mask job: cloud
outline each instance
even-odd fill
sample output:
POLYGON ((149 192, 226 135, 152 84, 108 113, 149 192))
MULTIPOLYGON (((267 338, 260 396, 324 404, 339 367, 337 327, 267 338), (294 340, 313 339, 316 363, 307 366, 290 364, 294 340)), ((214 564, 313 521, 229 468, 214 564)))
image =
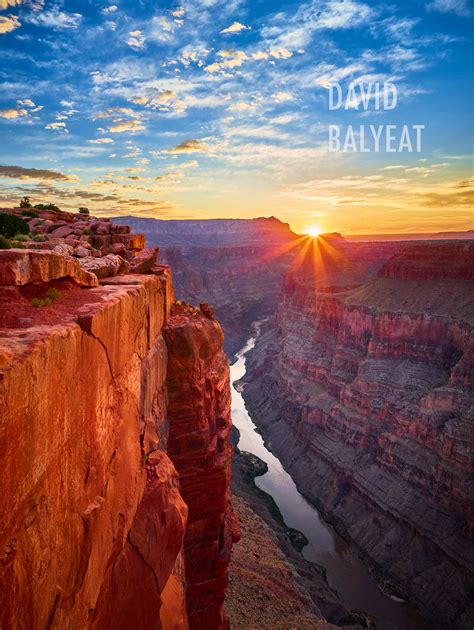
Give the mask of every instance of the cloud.
POLYGON ((104 7, 102 10, 103 13, 108 14, 116 12, 118 10, 118 6, 116 5, 109 5, 111 6, 104 7))
POLYGON ((61 11, 56 7, 55 7, 50 10, 35 14, 28 15, 27 21, 37 26, 48 27, 61 30, 70 29, 75 29, 80 26, 82 19, 82 15, 77 13, 68 13, 61 11))
POLYGON ((148 108, 154 109, 158 109, 162 111, 169 111, 173 110, 178 112, 182 112, 186 110, 186 104, 179 98, 174 90, 164 90, 162 91, 157 91, 149 95, 142 95, 132 98, 131 102, 138 105, 142 105, 148 108))
POLYGON ((14 7, 22 3, 23 0, 0 0, 0 10, 4 10, 8 8, 9 7, 14 7))
POLYGON ((256 107, 256 103, 249 103, 242 101, 238 101, 228 107, 228 111, 237 112, 245 112, 254 111, 256 107))
POLYGON ((27 179, 53 180, 57 181, 74 182, 79 181, 76 175, 66 174, 59 172, 50 170, 30 168, 25 168, 17 166, 10 166, 0 165, 0 177, 6 178, 27 179))
POLYGON ((200 152, 204 152, 208 150, 208 148, 205 144, 198 140, 186 140, 171 149, 162 151, 165 153, 172 154, 187 153, 200 152))
POLYGON ((444 13, 453 13, 461 17, 465 17, 471 14, 468 4, 467 0, 434 0, 434 1, 425 5, 426 10, 429 11, 444 13))
POLYGON ((109 144, 114 143, 114 140, 110 138, 99 138, 97 139, 92 139, 88 141, 89 143, 94 144, 109 144))
POLYGON ((281 46, 294 49, 301 48, 309 44, 315 32, 323 30, 345 30, 367 25, 377 12, 367 4, 350 0, 312 0, 301 4, 295 14, 277 13, 272 22, 261 30, 262 36, 268 41, 272 41, 281 46))
POLYGON ((144 48, 145 38, 140 30, 136 30, 129 33, 130 36, 126 43, 132 48, 136 50, 142 49, 144 48))
POLYGON ((64 122, 53 122, 46 125, 45 128, 46 129, 54 130, 63 131, 68 134, 68 131, 64 122))
MULTIPOLYGON (((178 165, 179 170, 180 169, 190 169, 198 167, 198 163, 197 160, 189 160, 191 161, 184 162, 178 165)), ((174 164, 168 168, 175 168, 174 164)))
POLYGON ((292 93, 285 91, 281 91, 273 94, 272 95, 273 100, 279 103, 287 102, 295 100, 294 99, 294 97, 292 93))
POLYGON ((245 30, 249 30, 252 28, 250 27, 242 24, 238 22, 234 21, 230 26, 220 31, 220 33, 225 34, 233 34, 241 32, 245 30))
POLYGON ((26 116, 28 115, 28 111, 26 109, 22 108, 10 108, 8 109, 0 110, 0 118, 9 119, 16 119, 20 117, 26 116))
POLYGON ((4 16, 0 16, 0 34, 5 34, 10 32, 21 26, 21 24, 17 16, 10 14, 8 17, 4 16))
POLYGON ((101 112, 100 112, 93 117, 96 119, 101 119, 112 118, 118 115, 121 116, 125 116, 138 119, 141 117, 141 113, 137 112, 130 108, 122 107, 111 107, 101 112))
POLYGON ((136 120, 116 120, 112 125, 108 127, 109 132, 114 133, 119 133, 140 131, 145 129, 144 125, 140 121, 136 120))
POLYGON ((243 51, 229 50, 225 49, 218 52, 217 55, 224 60, 222 61, 213 63, 209 65, 205 66, 204 70, 207 72, 212 73, 220 71, 224 71, 230 69, 241 66, 245 61, 249 59, 248 55, 243 51))

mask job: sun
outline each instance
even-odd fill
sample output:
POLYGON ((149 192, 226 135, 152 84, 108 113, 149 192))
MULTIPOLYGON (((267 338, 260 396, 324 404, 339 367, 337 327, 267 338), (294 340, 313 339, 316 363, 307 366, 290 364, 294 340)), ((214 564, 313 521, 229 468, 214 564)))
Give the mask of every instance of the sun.
POLYGON ((310 228, 309 226, 308 232, 307 232, 310 237, 315 238, 321 234, 321 229, 318 227, 320 226, 311 226, 310 228))

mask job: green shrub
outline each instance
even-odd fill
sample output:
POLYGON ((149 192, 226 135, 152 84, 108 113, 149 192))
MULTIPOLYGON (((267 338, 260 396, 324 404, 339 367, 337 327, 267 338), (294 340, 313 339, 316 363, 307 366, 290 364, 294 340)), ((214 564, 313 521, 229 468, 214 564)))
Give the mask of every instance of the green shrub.
POLYGON ((37 308, 44 306, 48 306, 52 303, 52 299, 51 299, 47 297, 47 298, 40 299, 42 298, 32 298, 31 301, 32 306, 36 307, 37 308))
POLYGON ((31 208, 30 197, 26 196, 22 198, 22 199, 20 202, 20 208, 31 208))
POLYGON ((93 235, 93 234, 92 230, 89 229, 85 229, 83 232, 84 235, 93 235))
POLYGON ((30 235, 28 234, 16 234, 13 240, 23 242, 27 241, 30 239, 30 235))
POLYGON ((32 209, 28 210, 23 210, 22 212, 22 216, 33 218, 38 218, 39 216, 38 212, 32 209))
POLYGON ((38 242, 44 242, 48 240, 47 236, 44 234, 37 234, 33 236, 33 241, 38 242))
POLYGON ((7 238, 11 238, 17 234, 29 234, 29 229, 28 224, 21 218, 11 214, 4 213, 0 213, 0 234, 7 238))
POLYGON ((89 215, 89 209, 85 207, 80 207, 79 209, 79 213, 89 215))
POLYGON ((60 208, 54 204, 50 203, 48 204, 37 204, 33 207, 41 210, 60 211, 60 208))
POLYGON ((11 244, 7 238, 6 238, 2 235, 0 235, 0 249, 9 249, 12 247, 11 244))
POLYGON ((61 292, 55 288, 51 287, 53 288, 49 288, 46 295, 47 295, 47 297, 53 301, 60 298, 61 296, 61 292))

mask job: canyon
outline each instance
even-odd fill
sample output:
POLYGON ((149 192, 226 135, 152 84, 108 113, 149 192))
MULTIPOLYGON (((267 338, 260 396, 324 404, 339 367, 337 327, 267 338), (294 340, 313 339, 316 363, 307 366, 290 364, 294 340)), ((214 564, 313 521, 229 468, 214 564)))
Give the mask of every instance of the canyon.
MULTIPOLYGON (((265 472, 266 462, 231 446, 231 391, 264 438, 265 451, 279 457, 281 470, 316 511, 340 533, 339 541, 369 572, 370 588, 416 605, 428 623, 415 620, 415 628, 472 628, 473 557, 472 438, 474 246, 468 240, 351 242, 335 232, 316 239, 297 235, 277 219, 172 221, 123 217, 107 219, 40 209, 28 218, 29 236, 0 251, 0 457, 3 464, 0 533, 0 626, 5 628, 148 627, 166 630, 228 630, 232 628, 374 628, 371 616, 344 599, 318 562, 308 561, 308 539, 285 521, 285 513, 254 479, 265 472), (239 359, 257 321, 261 332, 246 353, 246 370, 238 373, 239 359), (227 355, 238 380, 232 390, 227 355)), ((21 209, 0 209, 4 213, 22 216, 21 209)))
POLYGON ((473 550, 472 454, 473 326, 474 248, 470 241, 398 244, 398 251, 383 262, 382 257, 364 280, 365 270, 355 270, 357 278, 350 282, 352 263, 346 247, 328 246, 323 239, 309 247, 299 266, 287 272, 279 306, 248 357, 247 372, 241 384, 247 407, 270 449, 279 457, 301 491, 353 545, 373 568, 382 588, 403 599, 413 600, 436 628, 470 628, 473 621, 473 550))

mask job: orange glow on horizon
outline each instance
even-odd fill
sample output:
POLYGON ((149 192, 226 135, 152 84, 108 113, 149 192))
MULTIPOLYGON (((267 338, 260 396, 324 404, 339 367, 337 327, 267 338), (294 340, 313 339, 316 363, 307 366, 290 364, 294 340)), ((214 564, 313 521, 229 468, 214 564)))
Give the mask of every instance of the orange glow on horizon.
POLYGON ((321 228, 319 226, 315 225, 308 227, 307 233, 310 237, 315 238, 319 236, 322 232, 321 228))

